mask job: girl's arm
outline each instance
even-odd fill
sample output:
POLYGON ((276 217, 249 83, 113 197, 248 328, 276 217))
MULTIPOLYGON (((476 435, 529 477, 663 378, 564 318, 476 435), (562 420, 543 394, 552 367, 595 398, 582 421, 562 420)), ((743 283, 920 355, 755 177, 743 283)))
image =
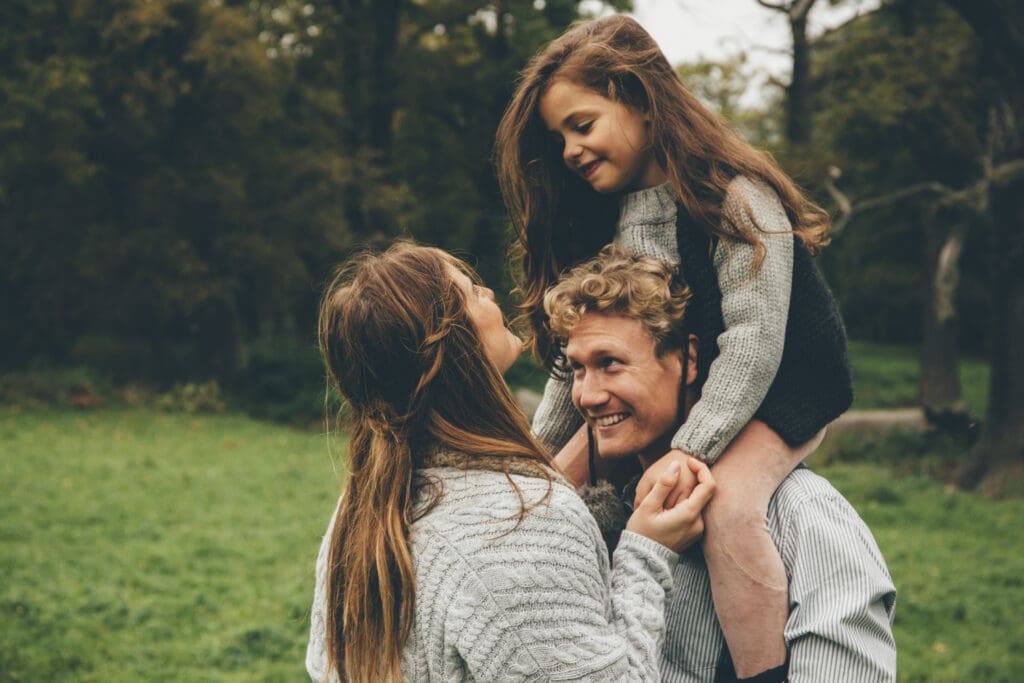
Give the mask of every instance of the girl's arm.
POLYGON ((793 267, 793 235, 783 207, 774 192, 763 184, 738 176, 730 186, 723 209, 732 219, 753 229, 765 247, 766 255, 759 270, 754 271, 755 246, 735 240, 720 239, 712 255, 722 296, 722 312, 725 329, 718 338, 719 355, 712 364, 698 401, 672 441, 672 446, 710 463, 714 462, 760 407, 773 381, 782 357, 790 299, 793 267))
POLYGON ((552 454, 558 454, 583 423, 582 418, 572 402, 571 394, 572 388, 571 376, 562 380, 553 374, 547 380, 542 400, 534 416, 532 427, 533 433, 552 454))

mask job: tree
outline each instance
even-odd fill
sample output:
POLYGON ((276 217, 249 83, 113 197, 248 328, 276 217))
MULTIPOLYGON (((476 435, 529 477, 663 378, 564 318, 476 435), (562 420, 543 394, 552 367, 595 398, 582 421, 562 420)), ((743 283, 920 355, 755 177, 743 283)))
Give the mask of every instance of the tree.
MULTIPOLYGON (((849 200, 830 182, 825 182, 840 209, 832 233, 848 247, 845 258, 870 256, 876 268, 867 274, 859 267, 850 270, 851 280, 889 277, 888 288, 898 286, 891 278, 896 263, 904 264, 908 284, 916 291, 913 304, 922 313, 915 337, 921 340, 920 401, 935 422, 967 426, 959 385, 960 270, 964 249, 978 242, 987 217, 983 200, 987 186, 984 173, 987 151, 984 134, 985 107, 970 79, 978 58, 969 30, 955 15, 922 5, 910 8, 896 3, 833 32, 820 47, 824 87, 819 125, 822 139, 844 169, 843 185, 859 200, 849 200), (843 227, 855 216, 858 235, 843 234, 843 227), (886 240, 870 246, 876 234, 886 234, 886 240)), ((872 304, 878 313, 880 300, 875 297, 872 304)))
POLYGON ((807 17, 817 0, 790 0, 784 1, 756 0, 762 7, 785 14, 789 26, 792 43, 792 68, 790 82, 786 87, 785 110, 785 136, 788 143, 793 146, 805 146, 811 141, 813 87, 811 77, 811 44, 807 34, 807 17))
POLYGON ((1024 477, 1024 276, 1024 173, 1024 94, 1020 86, 1024 79, 1024 10, 1019 3, 1001 0, 946 0, 971 27, 981 45, 982 57, 979 77, 990 106, 990 136, 996 141, 993 157, 993 180, 988 189, 991 216, 990 263, 993 315, 990 398, 988 411, 980 439, 972 450, 971 459, 959 478, 962 484, 972 486, 983 481, 996 486, 1004 476, 1024 477))

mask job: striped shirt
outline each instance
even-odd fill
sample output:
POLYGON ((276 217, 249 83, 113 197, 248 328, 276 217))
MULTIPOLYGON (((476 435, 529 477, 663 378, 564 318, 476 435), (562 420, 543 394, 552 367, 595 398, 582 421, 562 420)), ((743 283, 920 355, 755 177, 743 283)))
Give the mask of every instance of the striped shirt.
MULTIPOLYGON (((849 503, 824 479, 801 467, 784 480, 769 503, 768 529, 781 554, 789 581, 790 615, 784 634, 790 652, 789 683, 887 682, 896 680, 896 647, 891 629, 896 591, 874 537, 849 503)), ((662 680, 667 683, 714 683, 718 667, 727 668, 723 636, 717 623, 707 571, 698 544, 683 553, 675 571, 675 590, 666 607, 667 636, 662 655, 662 680)))

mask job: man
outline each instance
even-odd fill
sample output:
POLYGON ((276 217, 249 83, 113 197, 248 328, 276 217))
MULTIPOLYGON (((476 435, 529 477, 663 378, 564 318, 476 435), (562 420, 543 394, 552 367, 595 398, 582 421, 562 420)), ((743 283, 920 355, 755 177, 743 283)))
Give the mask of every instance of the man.
MULTIPOLYGON (((682 333, 687 289, 675 280, 669 266, 613 248, 573 270, 546 295, 545 304, 553 332, 561 339, 573 379, 572 400, 586 421, 601 459, 637 458, 645 470, 670 449, 670 440, 698 396, 696 362, 697 340, 682 333)), ((789 652, 788 680, 794 683, 895 681, 896 653, 891 627, 896 591, 873 536, 847 501, 825 480, 802 467, 790 474, 778 488, 767 510, 769 531, 781 554, 789 582, 789 617, 783 632, 789 652)), ((662 655, 662 680, 708 683, 736 680, 714 608, 706 566, 699 545, 683 553, 675 571, 676 589, 666 608, 667 635, 662 655)), ((588 455, 570 446, 558 458, 570 476, 580 481, 589 477, 588 455)))

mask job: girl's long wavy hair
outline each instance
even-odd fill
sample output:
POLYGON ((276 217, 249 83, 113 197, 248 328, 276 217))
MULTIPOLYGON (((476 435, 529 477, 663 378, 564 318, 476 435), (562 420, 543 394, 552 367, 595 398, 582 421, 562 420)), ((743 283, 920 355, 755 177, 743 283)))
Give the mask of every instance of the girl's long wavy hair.
POLYGON ((742 139, 722 117, 705 106, 685 88, 652 37, 633 18, 615 15, 576 25, 539 52, 525 67, 496 134, 495 159, 500 186, 515 232, 510 256, 520 264, 517 283, 522 299, 519 308, 532 333, 535 355, 549 367, 557 354, 547 330, 542 297, 564 269, 594 254, 612 239, 619 206, 615 195, 600 195, 564 165, 558 144, 553 140, 539 113, 541 99, 554 79, 564 79, 645 113, 650 121, 650 136, 657 161, 662 165, 681 207, 708 235, 729 237, 757 246, 757 266, 765 250, 754 230, 722 214, 728 184, 738 175, 763 181, 777 193, 795 232, 813 254, 827 243, 829 215, 806 197, 768 154, 756 149, 742 139))
MULTIPOLYGON (((469 317, 462 292, 452 278, 452 267, 474 277, 468 266, 438 249, 399 243, 380 254, 359 256, 342 265, 323 296, 319 321, 319 343, 329 377, 346 401, 351 420, 347 478, 333 526, 327 572, 327 635, 328 667, 346 681, 401 680, 401 651, 409 635, 414 614, 414 568, 408 539, 415 507, 421 513, 436 504, 443 492, 415 473, 427 448, 442 448, 472 455, 500 455, 527 463, 550 482, 550 456, 532 437, 525 417, 494 364, 486 356, 481 341, 469 317)), ((528 508, 518 488, 521 504, 520 521, 528 508)))

